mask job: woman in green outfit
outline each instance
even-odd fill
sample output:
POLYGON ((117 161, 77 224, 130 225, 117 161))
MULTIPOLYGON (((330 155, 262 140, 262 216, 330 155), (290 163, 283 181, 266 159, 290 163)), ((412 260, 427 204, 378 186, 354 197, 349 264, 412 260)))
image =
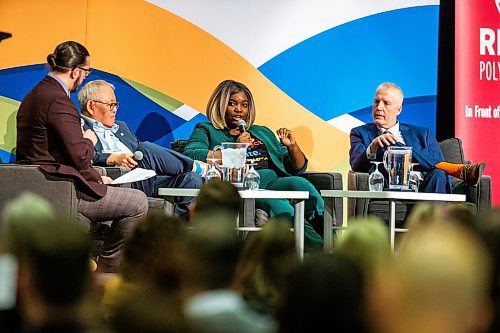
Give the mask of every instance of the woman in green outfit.
MULTIPOLYGON (((323 231, 323 220, 324 202, 319 193, 309 181, 297 175, 305 172, 307 165, 307 159, 300 148, 292 131, 286 128, 281 128, 276 131, 279 141, 275 135, 268 127, 253 125, 256 114, 253 96, 248 88, 244 84, 231 80, 225 80, 218 85, 209 100, 207 107, 206 114, 210 122, 200 123, 196 125, 183 153, 194 159, 206 161, 207 157, 212 157, 212 149, 223 142, 250 143, 246 157, 256 160, 255 168, 260 175, 260 188, 269 190, 298 191, 306 191, 310 192, 310 197, 305 203, 305 239, 306 251, 317 252, 323 244, 323 240, 317 231, 323 231), (241 131, 237 124, 239 120, 244 120, 247 125, 246 131, 241 131)), ((256 207, 265 210, 272 217, 281 217, 293 223, 294 209, 290 202, 285 199, 256 199, 256 207)), ((215 158, 221 159, 221 151, 216 149, 215 158)))

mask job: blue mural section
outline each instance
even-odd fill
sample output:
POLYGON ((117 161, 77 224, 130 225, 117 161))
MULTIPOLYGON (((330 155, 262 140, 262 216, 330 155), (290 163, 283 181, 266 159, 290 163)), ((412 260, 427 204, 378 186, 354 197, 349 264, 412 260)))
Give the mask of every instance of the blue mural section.
POLYGON ((32 88, 47 74, 48 70, 46 66, 42 64, 38 65, 23 66, 0 70, 0 95, 19 101, 21 101, 32 88))
MULTIPOLYGON (((164 108, 142 94, 118 76, 101 71, 95 70, 91 76, 91 80, 102 79, 115 85, 115 92, 117 99, 120 103, 120 107, 117 114, 117 119, 125 121, 138 137, 142 141, 148 141, 153 142, 170 147, 170 142, 174 140, 173 134, 173 130, 185 124, 185 120, 175 115, 171 111, 164 108)), ((76 100, 76 95, 71 97, 76 100)))
POLYGON ((414 124, 424 124, 435 132, 435 121, 437 85, 438 28, 439 6, 420 6, 385 12, 352 21, 323 32, 304 41, 289 49, 262 65, 259 70, 275 84, 292 98, 322 119, 327 120, 348 113, 362 120, 365 108, 370 108, 376 87, 382 82, 388 81, 396 83, 403 89, 406 98, 413 99, 404 113, 404 121, 414 124))
MULTIPOLYGON (((131 86, 118 76, 95 69, 86 81, 101 79, 111 83, 115 86, 115 93, 120 105, 117 115, 117 119, 125 121, 136 134, 140 140, 153 142, 169 148, 171 143, 174 139, 187 139, 198 121, 208 121, 204 114, 200 114, 188 121, 181 118, 153 101, 131 86)), ((0 96, 4 96, 21 102, 26 95, 47 73, 48 69, 45 63, 8 69, 0 70, 0 96)), ((14 155, 0 149, 0 158, 4 161, 14 162, 14 155)), ((71 98, 78 107, 77 93, 73 93, 71 98)))
MULTIPOLYGON (((435 110, 436 104, 436 96, 421 96, 423 97, 407 98, 403 103, 403 110, 398 117, 400 122, 429 128, 434 135, 436 135, 435 130, 436 118, 436 114, 435 110)), ((349 114, 365 123, 372 122, 372 106, 369 106, 352 112, 349 114)))
POLYGON ((15 161, 15 155, 8 152, 0 149, 0 159, 2 163, 14 163, 15 161))

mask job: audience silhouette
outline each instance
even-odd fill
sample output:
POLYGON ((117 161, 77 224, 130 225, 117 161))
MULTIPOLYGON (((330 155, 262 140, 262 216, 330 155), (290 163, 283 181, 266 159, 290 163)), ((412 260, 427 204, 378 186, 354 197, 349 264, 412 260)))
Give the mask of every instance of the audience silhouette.
POLYGON ((55 214, 50 204, 44 199, 33 194, 28 193, 22 195, 8 204, 3 213, 3 220, 2 237, 5 251, 9 252, 17 258, 18 266, 18 302, 23 321, 24 332, 90 332, 99 322, 96 316, 88 316, 97 308, 90 297, 92 282, 89 264, 90 239, 80 226, 55 214))
POLYGON ((259 232, 254 232, 246 239, 239 262, 234 284, 236 290, 240 292, 248 303, 254 310, 266 314, 275 315, 277 309, 281 306, 284 292, 285 292, 290 272, 294 267, 300 263, 297 255, 294 236, 287 221, 276 218, 271 218, 263 227, 259 232))
POLYGON ((9 309, 0 311, 0 330, 8 332, 169 332, 202 333, 251 332, 285 333, 313 331, 330 327, 336 332, 410 333, 417 332, 496 333, 500 326, 500 208, 494 208, 481 216, 465 205, 418 203, 408 218, 406 232, 395 254, 390 249, 387 230, 377 218, 353 219, 336 239, 333 254, 309 254, 302 263, 296 255, 293 233, 287 222, 273 217, 258 231, 244 239, 234 230, 242 200, 233 184, 213 179, 201 188, 200 195, 192 206, 192 227, 188 228, 180 218, 156 214, 149 214, 137 224, 125 241, 119 273, 92 273, 89 264, 90 238, 87 230, 75 222, 59 217, 48 201, 31 193, 26 193, 8 203, 1 213, 0 246, 2 258, 11 255, 18 267, 10 275, 17 283, 15 290, 10 290, 17 303, 9 309), (104 274, 111 276, 102 295, 95 286, 95 280, 104 274))

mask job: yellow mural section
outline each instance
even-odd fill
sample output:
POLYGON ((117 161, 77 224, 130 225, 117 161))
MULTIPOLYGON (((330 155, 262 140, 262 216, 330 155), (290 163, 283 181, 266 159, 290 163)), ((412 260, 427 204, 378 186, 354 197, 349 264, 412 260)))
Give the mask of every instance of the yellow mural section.
POLYGON ((0 96, 0 149, 11 153, 15 153, 16 139, 16 116, 20 103, 17 101, 4 97, 0 96))
POLYGON ((284 126, 293 130, 310 161, 310 170, 333 170, 345 173, 347 169, 348 135, 327 124, 285 94, 236 52, 206 32, 182 18, 142 0, 74 0, 70 1, 0 0, 0 30, 11 32, 14 37, 0 44, 0 69, 46 62, 46 55, 54 50, 55 46, 64 40, 74 40, 86 45, 91 54, 91 66, 139 83, 172 97, 204 113, 206 103, 211 93, 221 80, 232 79, 245 83, 254 94, 257 108, 257 124, 265 125, 274 130, 284 126))

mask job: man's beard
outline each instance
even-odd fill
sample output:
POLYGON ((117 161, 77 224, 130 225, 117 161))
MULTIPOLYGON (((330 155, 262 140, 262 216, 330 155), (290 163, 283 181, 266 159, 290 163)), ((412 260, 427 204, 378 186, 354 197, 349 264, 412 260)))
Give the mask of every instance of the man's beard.
POLYGON ((79 80, 81 79, 79 77, 73 84, 73 86, 69 89, 70 93, 76 92, 76 91, 81 84, 82 84, 83 80, 79 80))

